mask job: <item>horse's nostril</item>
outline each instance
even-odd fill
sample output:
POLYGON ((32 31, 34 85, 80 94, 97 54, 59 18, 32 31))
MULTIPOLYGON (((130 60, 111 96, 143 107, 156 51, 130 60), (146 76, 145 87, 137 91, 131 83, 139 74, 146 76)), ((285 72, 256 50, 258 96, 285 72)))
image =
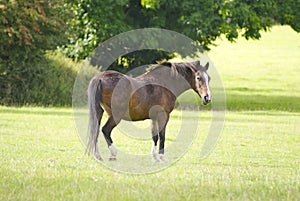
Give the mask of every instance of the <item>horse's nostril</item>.
POLYGON ((208 102, 210 101, 209 96, 205 96, 204 99, 207 103, 208 102))

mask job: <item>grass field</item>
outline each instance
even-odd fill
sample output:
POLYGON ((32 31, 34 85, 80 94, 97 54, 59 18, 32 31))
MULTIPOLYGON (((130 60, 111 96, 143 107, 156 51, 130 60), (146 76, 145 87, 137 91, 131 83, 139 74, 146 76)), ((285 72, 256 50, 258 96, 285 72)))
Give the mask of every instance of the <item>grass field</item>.
POLYGON ((262 39, 258 41, 248 41, 244 39, 240 39, 237 43, 231 44, 224 40, 218 41, 219 46, 213 49, 209 54, 210 57, 215 64, 221 76, 227 95, 227 108, 237 110, 267 110, 300 111, 300 84, 299 80, 300 70, 300 35, 295 32, 288 27, 284 26, 281 26, 272 28, 272 32, 262 33, 262 39))
MULTIPOLYGON (((0 200, 159 200, 300 200, 300 84, 299 80, 300 70, 300 35, 295 33, 289 27, 274 27, 271 33, 265 33, 260 41, 246 41, 242 39, 235 44, 219 41, 220 45, 212 50, 208 55, 216 65, 222 78, 226 91, 228 109, 222 135, 214 151, 205 160, 200 160, 200 151, 210 124, 210 111, 202 111, 200 117, 200 128, 192 144, 185 155, 178 161, 165 170, 150 174, 142 175, 123 174, 110 170, 86 155, 77 133, 75 126, 71 108, 44 108, 28 107, 22 108, 0 107, 0 151, 1 155, 0 170, 0 200)), ((137 143, 133 140, 124 144, 123 136, 116 129, 113 135, 118 148, 134 152, 145 151, 150 151, 151 142, 137 143)), ((178 128, 179 111, 174 111, 167 129, 167 145, 171 143, 173 139, 171 133, 178 128)), ((141 127, 148 127, 148 121, 140 123, 141 127)), ((198 116, 192 111, 188 111, 191 117, 198 116)))

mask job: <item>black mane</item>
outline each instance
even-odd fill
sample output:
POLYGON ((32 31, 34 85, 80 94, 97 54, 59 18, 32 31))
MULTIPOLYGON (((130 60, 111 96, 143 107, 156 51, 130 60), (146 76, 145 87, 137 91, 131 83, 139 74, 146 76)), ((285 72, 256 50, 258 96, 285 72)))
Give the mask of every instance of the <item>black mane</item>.
POLYGON ((190 76, 191 76, 192 73, 197 71, 196 67, 194 66, 192 62, 170 62, 166 60, 161 61, 157 62, 157 64, 151 65, 148 70, 150 72, 154 71, 163 67, 167 67, 171 68, 172 75, 173 74, 179 74, 185 77, 190 76))

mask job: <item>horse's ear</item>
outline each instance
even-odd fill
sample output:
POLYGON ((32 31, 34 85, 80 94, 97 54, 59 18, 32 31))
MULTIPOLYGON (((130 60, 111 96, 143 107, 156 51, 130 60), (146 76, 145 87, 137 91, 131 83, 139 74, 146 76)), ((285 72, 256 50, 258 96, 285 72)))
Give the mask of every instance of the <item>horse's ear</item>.
POLYGON ((209 67, 209 62, 207 62, 207 63, 204 67, 205 71, 207 71, 209 67))
POLYGON ((201 68, 200 61, 201 60, 194 60, 196 61, 192 61, 191 63, 195 68, 199 70, 201 68))
POLYGON ((198 68, 202 65, 200 65, 200 60, 197 60, 193 63, 195 63, 195 67, 198 68))

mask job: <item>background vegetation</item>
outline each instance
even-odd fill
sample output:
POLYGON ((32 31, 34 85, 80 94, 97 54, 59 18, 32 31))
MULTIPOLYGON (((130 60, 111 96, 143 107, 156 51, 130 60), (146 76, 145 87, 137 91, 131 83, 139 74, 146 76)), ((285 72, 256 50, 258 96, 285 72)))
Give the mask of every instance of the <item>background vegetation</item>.
MULTIPOLYGON (((65 59, 56 57, 56 62, 51 61, 53 54, 47 55, 46 51, 58 50, 75 61, 79 61, 89 56, 98 44, 117 34, 134 29, 148 27, 158 27, 173 30, 183 34, 198 42, 204 49, 209 49, 218 37, 222 36, 230 41, 236 40, 240 34, 247 39, 260 39, 262 30, 267 30, 275 24, 288 24, 296 31, 300 32, 300 2, 291 0, 286 1, 278 0, 250 1, 234 0, 235 1, 209 0, 123 0, 112 1, 108 0, 94 1, 88 0, 64 1, 48 0, 5 0, 0 2, 0 104, 19 105, 29 104, 46 105, 70 105, 70 89, 66 90, 69 80, 73 79, 78 69, 70 63, 66 70, 59 70, 67 73, 57 72, 58 66, 64 66, 65 59), (46 80, 52 78, 52 83, 46 80), (64 92, 53 93, 60 90, 64 92), (59 65, 60 60, 64 61, 59 65), (66 84, 62 81, 66 80, 66 84)), ((175 54, 166 52, 145 50, 128 54, 118 59, 110 68, 125 72, 137 66, 151 63, 166 58, 172 58, 175 54)))
MULTIPOLYGON (((60 3, 54 3, 50 1, 35 1, 21 0, 19 1, 11 0, 0 1, 0 92, 0 103, 5 104, 38 104, 57 103, 58 96, 53 99, 48 96, 46 102, 45 97, 48 93, 47 89, 54 91, 56 87, 51 85, 52 81, 58 83, 60 80, 47 80, 47 77, 55 78, 54 74, 49 73, 56 70, 59 71, 65 71, 65 69, 58 69, 54 66, 50 65, 51 61, 45 55, 45 50, 53 50, 57 48, 57 45, 61 45, 67 42, 67 38, 62 30, 65 24, 65 20, 61 14, 60 3)), ((64 96, 61 100, 62 104, 67 101, 64 96)))

